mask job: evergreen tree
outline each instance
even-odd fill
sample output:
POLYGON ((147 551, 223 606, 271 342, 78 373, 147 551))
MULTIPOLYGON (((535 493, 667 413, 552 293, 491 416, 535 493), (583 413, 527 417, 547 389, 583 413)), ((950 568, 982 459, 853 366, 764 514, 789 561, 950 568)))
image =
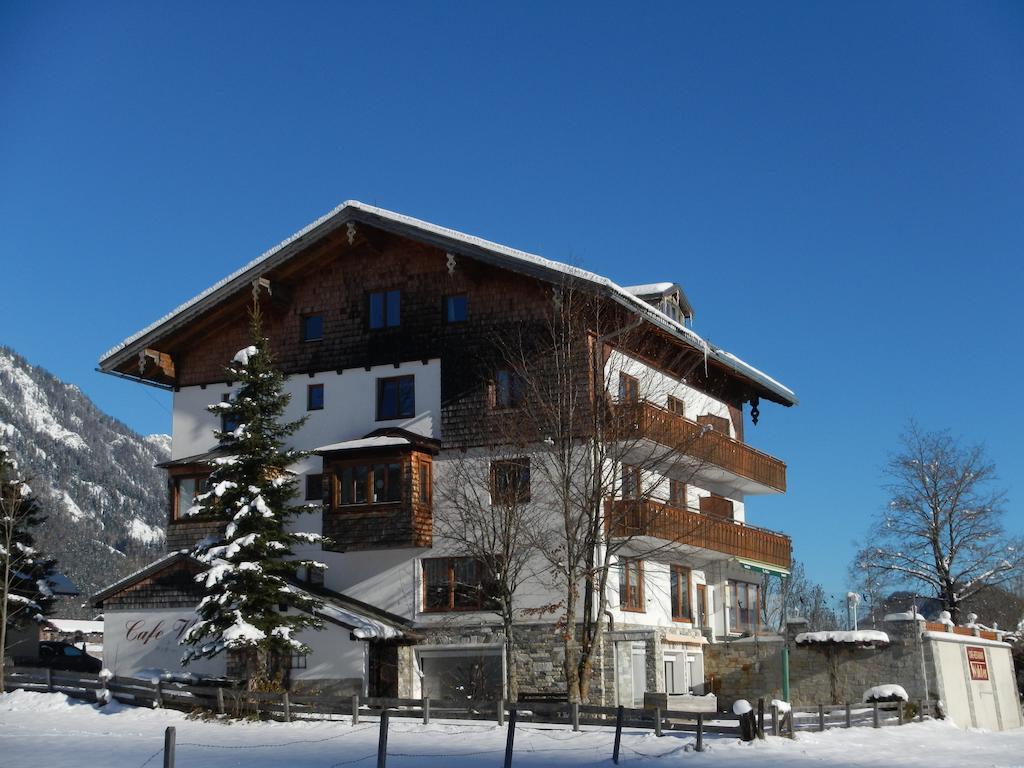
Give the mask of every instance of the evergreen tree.
MULTIPOLYGON (((44 555, 36 549, 32 529, 45 521, 30 488, 14 460, 9 457, 5 447, 0 446, 0 653, 0 657, 7 654, 8 630, 21 627, 30 622, 39 621, 52 610, 54 599, 51 584, 56 561, 44 555)), ((0 669, 0 690, 2 690, 3 673, 0 669)))
POLYGON ((306 455, 286 447, 287 438, 299 429, 305 419, 283 424, 281 420, 291 397, 283 391, 283 375, 274 367, 262 328, 259 306, 255 302, 250 316, 253 345, 239 351, 227 368, 228 379, 241 383, 236 395, 230 402, 212 404, 208 410, 222 416, 226 429, 216 432, 226 456, 215 460, 208 491, 200 496, 189 514, 204 514, 225 520, 226 526, 219 540, 201 542, 192 553, 209 568, 197 577, 205 592, 197 609, 200 619, 182 640, 188 645, 183 662, 199 657, 211 657, 226 650, 242 654, 251 688, 268 676, 294 653, 307 653, 309 649, 293 636, 302 629, 322 629, 322 622, 312 614, 320 602, 290 586, 299 568, 324 567, 320 563, 292 558, 295 544, 320 542, 319 535, 291 532, 288 525, 296 515, 310 508, 291 505, 298 484, 287 468, 306 455))

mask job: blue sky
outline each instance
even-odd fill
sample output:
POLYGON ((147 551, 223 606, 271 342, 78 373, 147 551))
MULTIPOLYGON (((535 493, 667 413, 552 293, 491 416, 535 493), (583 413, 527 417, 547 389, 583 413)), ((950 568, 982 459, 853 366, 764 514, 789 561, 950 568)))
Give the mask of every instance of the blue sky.
POLYGON ((680 281, 696 308, 695 329, 795 388, 803 403, 792 410, 768 405, 747 439, 789 463, 790 494, 749 503, 750 522, 789 532, 810 574, 836 593, 846 592, 845 570, 868 516, 885 503, 878 472, 907 417, 986 444, 1011 495, 1007 524, 1020 532, 1024 469, 1020 297, 1024 282, 1024 5, 1013 3, 484 4, 340 3, 28 3, 0 0, 0 342, 84 389, 103 408, 143 433, 170 430, 169 399, 165 394, 93 372, 99 354, 345 199, 356 198, 592 269, 621 282, 680 281))

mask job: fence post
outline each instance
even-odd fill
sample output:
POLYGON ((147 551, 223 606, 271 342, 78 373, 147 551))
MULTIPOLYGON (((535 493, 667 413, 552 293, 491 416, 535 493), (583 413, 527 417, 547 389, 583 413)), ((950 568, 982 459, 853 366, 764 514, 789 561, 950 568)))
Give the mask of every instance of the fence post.
POLYGON ((845 727, 848 728, 852 727, 852 722, 851 703, 846 701, 845 708, 845 727))
POLYGON ((773 703, 771 707, 772 715, 772 728, 773 736, 778 737, 780 734, 779 713, 778 706, 773 703))
POLYGON ((377 768, 386 768, 387 747, 389 720, 389 710, 383 709, 380 715, 380 724, 377 759, 377 768))
POLYGON ((353 695, 351 700, 352 722, 353 727, 358 724, 359 714, 359 695, 353 695))
POLYGON ((48 667, 46 669, 46 683, 48 692, 53 692, 52 675, 52 669, 48 667))
POLYGON ((175 753, 176 731, 175 727, 171 726, 166 728, 165 733, 163 756, 163 768, 174 768, 175 758, 175 753))
POLYGON ((757 721, 757 737, 762 740, 765 738, 764 723, 764 698, 760 697, 758 700, 757 721))
POLYGON ((504 768, 511 768, 517 715, 517 705, 513 704, 509 707, 508 728, 504 760, 504 768))
POLYGON ((429 725, 430 721, 430 698, 428 697, 422 700, 423 721, 424 725, 429 725))
POLYGON ((788 720, 789 724, 789 738, 795 738, 794 733, 795 729, 794 712, 791 708, 787 715, 788 720))
POLYGON ((898 724, 903 726, 904 722, 904 704, 903 700, 899 700, 897 709, 898 717, 898 724))
POLYGON ((577 733, 580 730, 579 719, 579 703, 575 701, 571 703, 571 712, 572 730, 577 733))
POLYGON ((217 689, 217 710, 219 715, 224 715, 225 713, 224 693, 222 687, 218 686, 217 689))
POLYGON ((697 713, 696 732, 696 752, 704 752, 703 741, 704 724, 703 721, 703 713, 697 713))
POLYGON ((496 716, 499 727, 504 726, 505 722, 505 704, 504 699, 499 699, 496 704, 497 710, 496 716))
POLYGON ((873 705, 873 728, 880 728, 879 709, 878 702, 874 700, 873 705))
POLYGON ((616 717, 616 728, 614 740, 613 755, 613 762, 618 765, 619 759, 621 733, 624 715, 624 707, 620 704, 617 708, 616 717))
POLYGON ((654 731, 656 737, 662 737, 662 721, 661 708, 657 706, 654 711, 655 713, 655 726, 654 731))
POLYGON ((291 711, 289 693, 288 691, 283 691, 283 698, 284 714, 285 722, 290 723, 291 721, 291 711))
POLYGON ((819 703, 818 708, 818 716, 819 726, 818 731, 825 731, 825 718, 824 705, 819 703))

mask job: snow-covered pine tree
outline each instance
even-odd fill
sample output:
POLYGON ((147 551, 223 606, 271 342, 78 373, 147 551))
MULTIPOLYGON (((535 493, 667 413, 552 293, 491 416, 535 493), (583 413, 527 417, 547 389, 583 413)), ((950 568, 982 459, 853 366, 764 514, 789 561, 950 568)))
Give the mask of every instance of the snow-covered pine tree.
MULTIPOLYGON (((0 446, 0 656, 6 655, 8 644, 8 630, 21 627, 30 622, 40 620, 52 610, 54 600, 51 583, 56 561, 36 550, 32 529, 46 521, 28 484, 4 446, 0 446)), ((3 671, 0 667, 0 690, 3 690, 3 671)))
POLYGON ((250 687, 255 687, 286 666, 291 654, 309 651, 294 635, 304 629, 322 629, 322 623, 313 613, 320 605, 316 599, 290 585, 300 568, 325 567, 317 562, 293 558, 293 545, 320 541, 319 535, 290 532, 289 524, 295 516, 310 508, 292 505, 298 482, 287 469, 306 454, 286 448, 286 441, 305 421, 281 422, 291 396, 283 391, 283 376, 273 365, 256 301, 250 313, 252 345, 238 352, 227 368, 228 379, 240 385, 232 401, 210 405, 208 410, 224 417, 225 430, 216 431, 225 456, 215 461, 208 492, 200 495, 190 513, 219 517, 227 522, 221 540, 201 542, 192 553, 209 568, 196 577, 205 593, 197 608, 200 619, 182 640, 188 646, 182 662, 230 651, 242 654, 250 687))

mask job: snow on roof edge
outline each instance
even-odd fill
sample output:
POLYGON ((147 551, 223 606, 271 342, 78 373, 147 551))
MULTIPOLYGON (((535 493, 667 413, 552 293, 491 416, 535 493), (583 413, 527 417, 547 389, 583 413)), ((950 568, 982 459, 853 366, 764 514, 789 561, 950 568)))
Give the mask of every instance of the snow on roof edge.
POLYGON ((637 296, 608 278, 593 272, 406 215, 354 200, 347 200, 226 277, 222 279, 140 331, 130 336, 101 356, 99 363, 102 368, 104 362, 192 307, 271 258, 289 245, 300 239, 349 208, 489 251, 607 288, 620 303, 645 315, 657 325, 680 337, 709 356, 760 384, 794 406, 799 402, 794 392, 763 372, 721 348, 712 345, 691 329, 669 317, 637 296))

